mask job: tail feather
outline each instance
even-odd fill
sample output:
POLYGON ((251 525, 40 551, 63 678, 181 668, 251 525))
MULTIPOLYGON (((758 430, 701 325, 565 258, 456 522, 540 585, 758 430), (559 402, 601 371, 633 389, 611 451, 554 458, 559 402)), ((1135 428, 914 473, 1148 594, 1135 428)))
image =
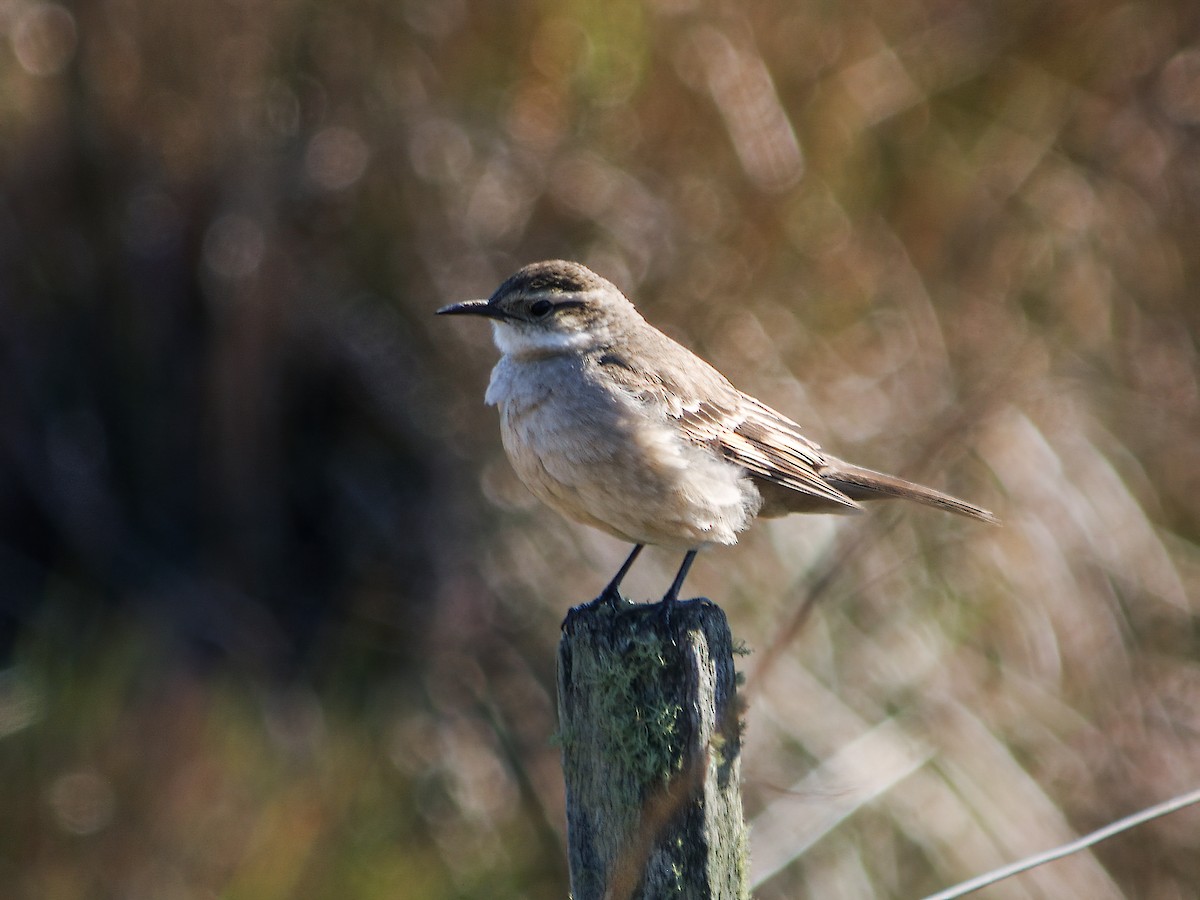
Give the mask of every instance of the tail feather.
POLYGON ((1000 524, 999 520, 992 512, 940 491, 895 477, 840 461, 830 460, 829 465, 821 474, 824 481, 854 500, 868 500, 894 498, 908 499, 935 508, 992 524, 1000 524))

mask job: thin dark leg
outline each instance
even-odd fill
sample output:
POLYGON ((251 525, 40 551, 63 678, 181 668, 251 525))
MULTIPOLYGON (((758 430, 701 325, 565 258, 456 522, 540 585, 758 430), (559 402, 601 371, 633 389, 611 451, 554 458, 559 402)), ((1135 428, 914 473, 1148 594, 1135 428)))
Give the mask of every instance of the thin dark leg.
POLYGON ((613 603, 625 602, 619 591, 620 584, 638 556, 644 548, 645 544, 636 544, 627 558, 611 581, 603 590, 600 595, 600 599, 613 603))
POLYGON ((666 594, 663 598, 663 603, 672 604, 676 602, 685 579, 693 563, 697 553, 697 550, 689 550, 686 555, 680 568, 671 586, 666 594))

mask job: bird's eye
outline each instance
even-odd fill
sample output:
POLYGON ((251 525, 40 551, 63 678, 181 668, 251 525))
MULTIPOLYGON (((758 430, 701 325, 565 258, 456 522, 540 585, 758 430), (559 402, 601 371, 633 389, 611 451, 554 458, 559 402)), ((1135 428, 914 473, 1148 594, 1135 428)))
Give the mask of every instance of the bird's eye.
POLYGON ((548 314, 553 309, 553 304, 548 300, 543 299, 533 302, 529 308, 530 313, 535 317, 540 318, 548 314))

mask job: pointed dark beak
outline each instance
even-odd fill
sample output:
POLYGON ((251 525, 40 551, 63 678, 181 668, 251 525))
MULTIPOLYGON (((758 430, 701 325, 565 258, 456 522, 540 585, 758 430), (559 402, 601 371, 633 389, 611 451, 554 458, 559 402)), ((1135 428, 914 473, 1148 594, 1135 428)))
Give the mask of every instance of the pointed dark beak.
POLYGON ((497 307, 489 304, 487 299, 476 299, 449 305, 436 310, 436 315, 474 315, 501 320, 507 318, 504 312, 497 307))

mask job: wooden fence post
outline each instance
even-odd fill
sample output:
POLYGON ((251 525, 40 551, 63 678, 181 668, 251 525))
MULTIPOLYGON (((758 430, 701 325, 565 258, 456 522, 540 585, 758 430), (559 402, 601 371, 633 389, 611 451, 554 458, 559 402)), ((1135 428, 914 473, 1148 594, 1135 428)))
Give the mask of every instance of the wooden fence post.
POLYGON ((742 900, 747 897, 748 845, 740 794, 740 722, 732 642, 724 612, 703 598, 674 604, 615 605, 599 601, 572 609, 563 624, 558 673, 560 731, 567 796, 570 877, 573 900, 656 900, 667 897, 694 900, 742 900))

